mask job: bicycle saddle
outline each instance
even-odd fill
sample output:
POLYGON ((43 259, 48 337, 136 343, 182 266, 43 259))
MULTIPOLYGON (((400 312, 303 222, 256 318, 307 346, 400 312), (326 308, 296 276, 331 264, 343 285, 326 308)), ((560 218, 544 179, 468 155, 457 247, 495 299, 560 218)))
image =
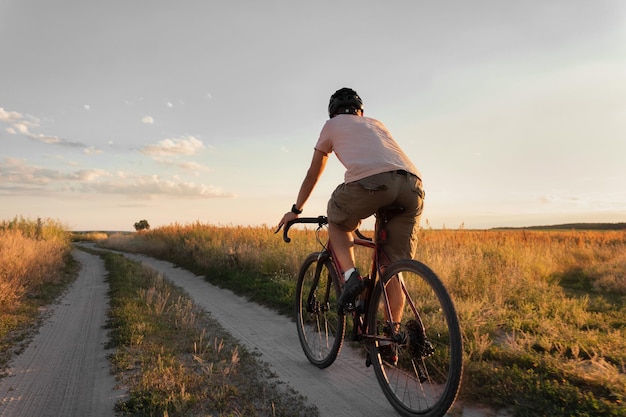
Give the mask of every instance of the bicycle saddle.
POLYGON ((405 210, 403 206, 397 205, 390 205, 379 208, 377 212, 377 216, 379 216, 388 220, 397 215, 401 213, 405 210))

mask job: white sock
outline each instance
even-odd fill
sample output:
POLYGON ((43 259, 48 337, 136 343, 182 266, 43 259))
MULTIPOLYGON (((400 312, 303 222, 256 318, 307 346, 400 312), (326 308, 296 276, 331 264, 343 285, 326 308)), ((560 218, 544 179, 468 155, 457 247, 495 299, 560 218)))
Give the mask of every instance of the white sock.
POLYGON ((357 269, 353 267, 348 270, 344 272, 344 277, 345 281, 348 281, 353 272, 357 269))

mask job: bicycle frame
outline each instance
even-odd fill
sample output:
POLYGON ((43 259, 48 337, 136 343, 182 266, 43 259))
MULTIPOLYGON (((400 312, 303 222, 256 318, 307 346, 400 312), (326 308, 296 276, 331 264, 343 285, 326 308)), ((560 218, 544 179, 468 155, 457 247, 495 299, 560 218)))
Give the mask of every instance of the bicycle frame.
MULTIPOLYGON (((356 299, 363 302, 357 302, 353 311, 353 317, 354 323, 352 331, 352 341, 358 341, 366 339, 377 340, 388 340, 388 337, 367 335, 367 329, 370 295, 376 285, 380 285, 385 302, 386 316, 393 317, 386 288, 380 280, 385 266, 391 262, 381 246, 386 240, 386 230, 383 225, 389 220, 385 213, 376 217, 375 226, 375 239, 367 238, 356 229, 354 239, 354 245, 364 247, 373 251, 372 253, 369 280, 366 290, 356 299)), ((342 268, 337 259, 332 243, 329 238, 325 244, 320 241, 324 249, 320 254, 319 261, 326 256, 330 258, 341 286, 345 284, 345 280, 342 268)), ((405 298, 416 313, 415 308, 408 292, 402 283, 402 290, 405 298)), ((324 216, 313 219, 318 225, 318 232, 327 221, 324 216)), ((321 263, 319 263, 315 274, 319 277, 321 263)), ((287 230, 285 230, 285 239, 286 237, 287 230)))

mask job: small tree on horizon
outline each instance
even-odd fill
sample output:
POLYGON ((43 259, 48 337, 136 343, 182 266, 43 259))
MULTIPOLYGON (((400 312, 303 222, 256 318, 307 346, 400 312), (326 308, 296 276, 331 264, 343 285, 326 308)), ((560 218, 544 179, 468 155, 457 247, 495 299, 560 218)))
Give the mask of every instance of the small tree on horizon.
POLYGON ((147 220, 144 219, 139 221, 134 224, 134 228, 139 232, 139 231, 148 230, 150 229, 150 226, 147 220))

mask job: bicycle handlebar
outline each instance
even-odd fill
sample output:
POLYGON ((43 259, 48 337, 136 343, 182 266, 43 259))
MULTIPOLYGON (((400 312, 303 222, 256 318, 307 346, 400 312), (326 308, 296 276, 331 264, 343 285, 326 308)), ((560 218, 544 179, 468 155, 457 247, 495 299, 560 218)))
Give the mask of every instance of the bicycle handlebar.
MULTIPOLYGON (((290 243, 292 241, 288 236, 288 232, 291 227, 295 224, 301 223, 308 224, 318 224, 319 227, 328 224, 328 217, 319 215, 321 216, 315 217, 309 217, 297 218, 289 222, 284 225, 285 227, 283 231, 283 239, 286 243, 290 243)), ((358 238, 368 241, 373 241, 371 237, 364 236, 358 229, 354 231, 358 238)), ((279 227, 274 233, 278 233, 282 227, 282 225, 280 229, 279 227)))
MULTIPOLYGON (((284 225, 285 227, 283 231, 283 239, 286 243, 290 243, 291 239, 288 236, 288 232, 291 227, 295 224, 299 223, 316 224, 321 227, 326 224, 328 224, 328 220, 326 216, 320 216, 316 217, 309 217, 297 218, 289 222, 284 225)), ((278 228, 275 233, 277 233, 281 230, 278 228)))

